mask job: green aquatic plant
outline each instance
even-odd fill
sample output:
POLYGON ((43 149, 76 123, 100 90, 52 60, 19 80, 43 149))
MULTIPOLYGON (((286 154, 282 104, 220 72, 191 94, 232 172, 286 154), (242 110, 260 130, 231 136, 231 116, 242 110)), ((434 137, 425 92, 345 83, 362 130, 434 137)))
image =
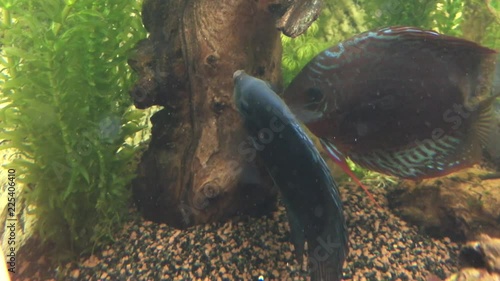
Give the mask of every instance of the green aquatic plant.
POLYGON ((422 28, 431 28, 433 24, 433 18, 432 14, 436 11, 437 4, 439 0, 417 0, 413 1, 397 0, 361 0, 360 4, 366 12, 366 22, 370 29, 391 26, 414 26, 422 28))
POLYGON ((500 16, 496 21, 492 21, 484 30, 484 36, 481 41, 481 43, 485 46, 498 50, 500 49, 500 16))
POLYGON ((498 1, 465 0, 464 17, 461 29, 463 30, 463 34, 465 38, 482 44, 493 49, 500 49, 500 11, 498 1))
POLYGON ((397 184, 399 180, 395 177, 382 174, 377 172, 366 170, 365 170, 363 175, 364 175, 362 182, 370 186, 382 189, 387 188, 393 186, 397 184))
POLYGON ((453 36, 462 37, 482 44, 491 48, 499 49, 500 45, 500 14, 498 1, 482 0, 422 0, 414 1, 392 0, 376 0, 372 1, 364 0, 360 0, 360 5, 365 11, 367 26, 371 29, 394 25, 416 26, 422 28, 435 30, 441 33, 453 36))
POLYGON ((313 22, 305 34, 297 38, 293 39, 282 35, 282 40, 283 50, 282 63, 284 84, 288 85, 296 75, 305 65, 313 57, 322 50, 322 46, 326 46, 325 42, 317 36, 318 30, 318 22, 313 22))
POLYGON ((393 0, 378 0, 370 1, 362 0, 361 5, 366 11, 366 22, 370 29, 372 29, 389 26, 414 26, 426 29, 432 29, 445 34, 457 36, 461 35, 460 25, 462 18, 462 12, 464 8, 464 0, 421 0, 415 1, 393 0))
POLYGON ((352 172, 359 178, 361 178, 366 175, 367 170, 358 165, 357 165, 349 159, 347 159, 347 163, 352 172))
POLYGON ((460 27, 463 20, 463 12, 465 5, 465 1, 449 0, 441 0, 436 4, 436 8, 431 14, 432 24, 430 28, 445 34, 453 36, 462 37, 462 31, 460 27))
POLYGON ((145 36, 139 15, 140 3, 136 1, 110 0, 106 1, 88 0, 0 0, 0 7, 2 11, 1 40, 1 63, 3 67, 0 79, 2 90, 0 97, 1 112, 0 149, 12 149, 22 156, 4 165, 9 168, 16 169, 17 178, 28 186, 22 193, 37 219, 35 230, 45 247, 52 251, 48 256, 60 261, 83 252, 87 252, 109 240, 125 217, 130 195, 127 185, 132 177, 130 163, 137 148, 126 144, 126 140, 142 128, 139 124, 142 113, 132 109, 130 100, 127 92, 133 79, 126 61, 127 53, 139 39, 145 36))

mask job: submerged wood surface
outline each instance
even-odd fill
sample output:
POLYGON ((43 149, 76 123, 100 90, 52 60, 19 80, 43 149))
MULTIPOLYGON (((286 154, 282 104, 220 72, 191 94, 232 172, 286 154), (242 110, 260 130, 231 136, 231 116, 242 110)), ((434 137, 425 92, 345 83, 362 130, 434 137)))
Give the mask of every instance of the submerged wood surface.
POLYGON ((420 230, 433 237, 439 238, 448 237, 457 242, 462 242, 475 239, 480 234, 487 234, 497 238, 500 234, 498 223, 500 219, 500 191, 498 187, 500 183, 500 179, 495 178, 495 171, 475 168, 470 168, 439 178, 425 179, 420 182, 404 181, 388 189, 388 198, 389 206, 400 216, 411 223, 418 226, 420 230))
POLYGON ((280 89, 281 73, 281 48, 279 32, 275 27, 275 19, 255 1, 249 0, 214 1, 210 0, 170 1, 146 0, 143 7, 143 21, 150 37, 139 43, 129 63, 140 77, 131 93, 137 108, 146 108, 156 104, 165 107, 151 118, 153 124, 151 141, 139 164, 138 177, 133 183, 134 197, 139 208, 147 219, 166 223, 178 227, 185 227, 196 224, 221 220, 236 214, 243 213, 259 215, 273 209, 276 192, 268 175, 253 159, 253 153, 244 149, 248 140, 232 101, 233 86, 232 75, 235 70, 244 69, 251 74, 272 82, 280 89))

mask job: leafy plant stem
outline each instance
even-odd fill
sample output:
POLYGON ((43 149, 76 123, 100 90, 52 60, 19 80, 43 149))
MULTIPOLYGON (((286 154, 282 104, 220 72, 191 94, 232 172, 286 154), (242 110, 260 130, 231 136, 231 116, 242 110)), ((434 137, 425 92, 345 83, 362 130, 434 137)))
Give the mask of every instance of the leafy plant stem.
MULTIPOLYGON (((52 97, 54 105, 59 108, 61 107, 61 102, 59 99, 60 94, 58 90, 59 88, 57 85, 55 75, 55 68, 53 60, 49 60, 49 67, 50 71, 49 78, 50 88, 53 89, 52 97)), ((57 115, 57 122, 60 129, 61 135, 63 140, 63 144, 65 151, 67 155, 74 155, 69 140, 68 131, 67 127, 63 121, 62 112, 58 110, 57 115)), ((71 163, 66 163, 71 166, 71 176, 68 184, 67 191, 72 189, 76 174, 75 163, 74 161, 68 161, 71 163)))
MULTIPOLYGON (((15 62, 13 58, 9 56, 8 58, 7 56, 7 64, 6 66, 11 77, 16 77, 17 71, 15 67, 16 62, 15 62)), ((11 27, 12 21, 10 12, 8 9, 4 8, 2 12, 3 21, 3 25, 7 27, 11 27)))
POLYGON ((64 22, 69 15, 72 9, 74 4, 75 4, 76 0, 74 1, 72 1, 65 6, 62 12, 61 18, 61 22, 59 23, 55 23, 53 30, 54 35, 56 35, 57 36, 64 22))

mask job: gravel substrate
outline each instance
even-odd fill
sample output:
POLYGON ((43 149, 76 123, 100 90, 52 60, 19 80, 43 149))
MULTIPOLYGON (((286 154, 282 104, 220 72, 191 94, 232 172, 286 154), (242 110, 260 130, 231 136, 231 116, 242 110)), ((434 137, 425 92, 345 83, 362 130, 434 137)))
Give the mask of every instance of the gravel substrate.
MULTIPOLYGON (((117 237, 117 241, 106 249, 82 260, 78 265, 67 265, 69 275, 63 280, 258 280, 261 275, 266 280, 309 280, 306 268, 306 258, 302 266, 298 264, 293 255, 293 245, 288 242, 289 230, 284 207, 280 205, 277 211, 272 216, 263 218, 243 218, 222 224, 217 224, 195 227, 182 231, 171 228, 163 224, 157 224, 141 220, 130 222, 117 237)), ((374 195, 383 208, 378 210, 366 197, 358 187, 342 185, 341 190, 350 237, 350 252, 344 270, 344 280, 426 280, 425 276, 431 273, 443 278, 456 270, 456 263, 459 246, 448 239, 436 240, 418 234, 416 228, 408 225, 388 210, 383 190, 374 190, 374 195)))

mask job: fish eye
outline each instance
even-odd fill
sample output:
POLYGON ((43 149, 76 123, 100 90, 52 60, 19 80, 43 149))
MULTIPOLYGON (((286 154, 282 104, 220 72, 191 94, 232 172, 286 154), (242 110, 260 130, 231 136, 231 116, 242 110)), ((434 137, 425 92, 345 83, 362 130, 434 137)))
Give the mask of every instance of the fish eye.
POLYGON ((318 103, 322 101, 324 97, 323 93, 319 89, 315 88, 308 88, 306 92, 307 102, 310 103, 318 103))

